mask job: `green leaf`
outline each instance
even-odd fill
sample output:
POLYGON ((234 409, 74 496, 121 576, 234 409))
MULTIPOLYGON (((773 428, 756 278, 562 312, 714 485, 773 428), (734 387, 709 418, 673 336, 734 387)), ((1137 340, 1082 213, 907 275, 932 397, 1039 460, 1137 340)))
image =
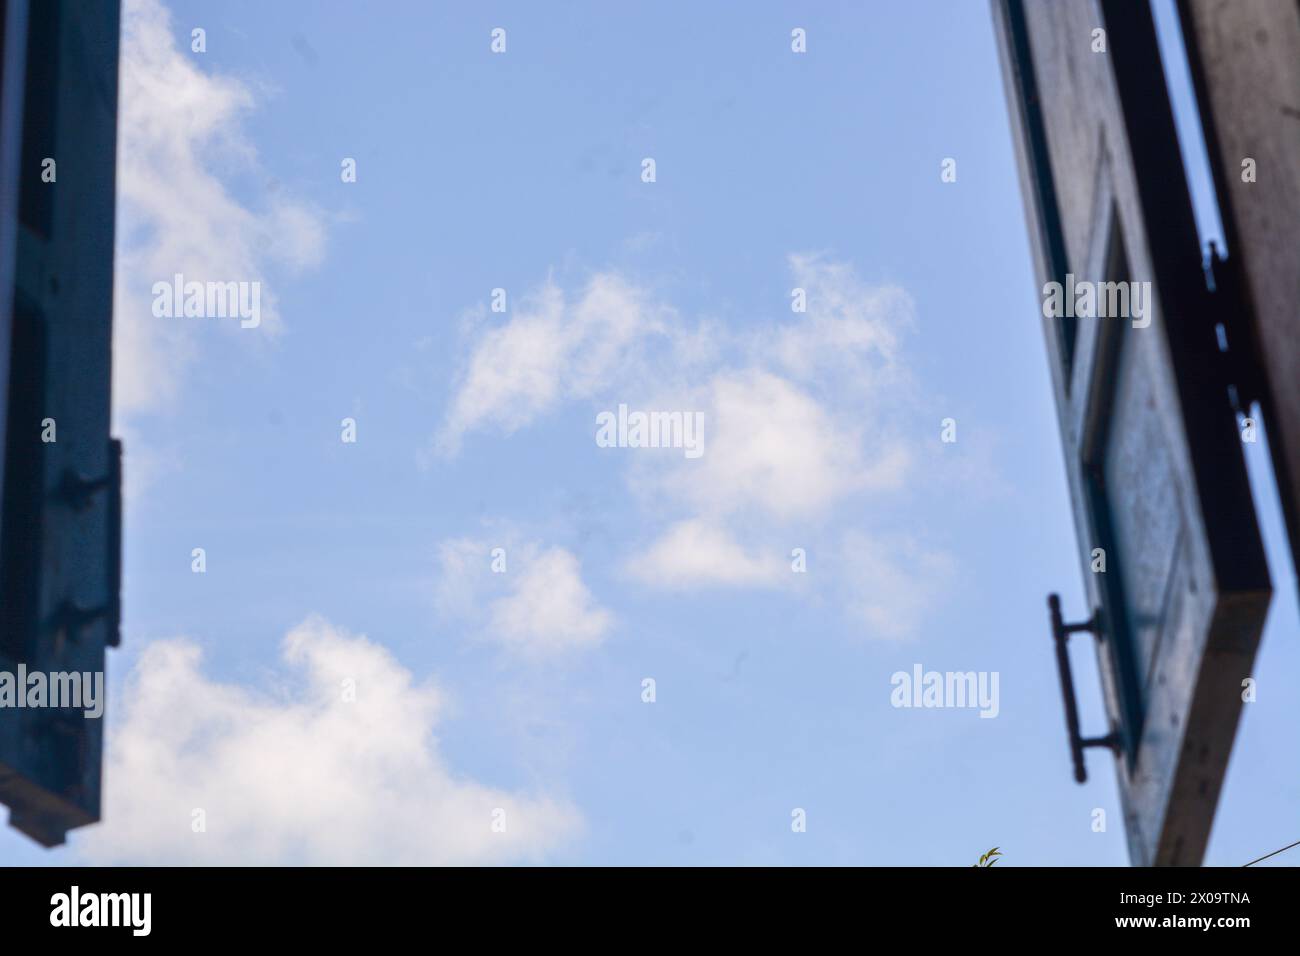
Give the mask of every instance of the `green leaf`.
POLYGON ((996 862, 996 858, 1002 855, 1000 847, 996 846, 979 857, 979 863, 971 865, 974 867, 986 867, 991 866, 996 862))

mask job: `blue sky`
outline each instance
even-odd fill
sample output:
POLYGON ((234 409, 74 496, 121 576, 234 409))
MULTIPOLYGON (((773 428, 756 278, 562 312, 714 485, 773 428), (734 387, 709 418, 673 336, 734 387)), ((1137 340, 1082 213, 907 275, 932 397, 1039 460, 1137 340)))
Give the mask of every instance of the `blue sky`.
MULTIPOLYGON (((985 3, 604 5, 568 4, 209 4, 127 0, 120 183, 116 420, 128 446, 124 646, 111 656, 106 821, 50 853, 0 831, 0 856, 13 862, 470 862, 967 865, 998 844, 1008 865, 1121 865, 1128 862, 1113 772, 1094 750, 1085 787, 1072 783, 1044 598, 1059 590, 1072 617, 1083 601, 1026 233, 990 16, 985 3), (151 316, 148 285, 181 270, 197 278, 259 280, 269 298, 262 327, 151 316), (706 454, 595 446, 595 415, 618 407, 703 409, 706 454), (890 676, 913 668, 999 673, 999 713, 893 708, 890 676), (340 708, 332 689, 355 678, 357 700, 340 708), (807 54, 790 52, 791 28, 807 30, 807 54), (791 312, 793 287, 808 289, 808 313, 791 312), (488 50, 493 27, 506 29, 506 53, 488 50), (808 573, 790 571, 791 549, 805 549, 808 573), (206 29, 206 53, 190 51, 191 28, 206 29), (941 420, 956 419, 957 442, 940 442, 941 420), (940 182, 944 158, 957 159, 957 182, 940 182), (506 289, 507 312, 490 311, 492 289, 506 289), (192 548, 206 549, 207 572, 192 573, 192 548), (342 419, 356 420, 356 443, 340 441, 342 419), (807 832, 791 832, 792 809, 806 810, 807 832), (356 159, 357 182, 341 182, 343 159, 356 159), (507 833, 489 829, 495 808, 506 809, 507 833), (507 553, 507 573, 490 570, 494 547, 507 553), (641 181, 643 158, 655 158, 656 182, 641 181)), ((1235 865, 1296 839, 1298 701, 1281 675, 1297 672, 1295 582, 1268 487, 1261 485, 1276 595, 1206 862, 1235 865)), ((1075 643, 1085 730, 1103 725, 1091 650, 1075 643)), ((1245 447, 1255 473, 1266 460, 1263 445, 1245 447)))

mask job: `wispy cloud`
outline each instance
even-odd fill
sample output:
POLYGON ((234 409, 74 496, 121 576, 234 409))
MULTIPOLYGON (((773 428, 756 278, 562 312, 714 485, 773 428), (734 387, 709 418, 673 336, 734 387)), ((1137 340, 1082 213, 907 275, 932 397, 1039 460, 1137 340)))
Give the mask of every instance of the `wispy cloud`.
MULTIPOLYGON (((241 131, 242 120, 257 105, 248 84, 203 70, 200 57, 180 48, 169 11, 157 0, 129 0, 124 4, 120 68, 118 166, 118 234, 114 312, 114 399, 117 416, 166 408, 176 400, 188 369, 195 363, 202 324, 153 316, 150 287, 179 273, 194 281, 263 281, 273 264, 291 270, 313 266, 322 259, 325 233, 322 216, 308 204, 282 195, 268 195, 254 208, 234 196, 222 175, 256 166, 256 151, 241 131)), ((260 333, 273 334, 281 326, 276 297, 271 288, 262 288, 260 333)))
POLYGON ((648 548, 628 560, 626 569, 636 579, 655 586, 673 589, 688 590, 720 586, 767 586, 782 581, 788 569, 775 553, 750 553, 723 528, 701 519, 692 519, 676 523, 648 548))
POLYGON ((472 344, 468 360, 437 441, 440 450, 455 453, 464 434, 480 428, 493 428, 507 434, 536 420, 565 401, 592 398, 642 368, 653 339, 669 337, 674 327, 670 310, 650 299, 646 292, 617 274, 597 274, 572 301, 550 280, 515 306, 508 321, 495 326, 485 313, 471 330, 472 344))
MULTIPOLYGON (((504 323, 494 326, 486 315, 470 328, 467 369, 459 380, 442 434, 444 450, 453 452, 465 433, 490 427, 507 434, 571 403, 699 412, 703 422, 703 456, 632 455, 625 476, 650 533, 624 561, 623 569, 644 586, 677 590, 716 587, 781 587, 791 584, 790 550, 827 524, 840 528, 838 550, 849 547, 848 530, 864 528, 861 518, 843 519, 848 502, 882 501, 912 488, 921 442, 915 426, 919 404, 903 346, 916 310, 906 291, 894 285, 865 283, 849 264, 816 254, 791 254, 788 275, 807 306, 782 319, 730 328, 716 322, 691 323, 675 308, 615 272, 598 273, 572 301, 550 280, 504 323)), ((892 638, 915 628, 923 608, 912 596, 925 586, 899 567, 877 565, 880 578, 897 571, 909 585, 879 590, 867 605, 855 598, 845 611, 892 638), (897 614, 889 612, 890 593, 897 595, 897 614)), ((849 575, 837 559, 816 562, 821 574, 849 575)), ((938 569, 940 563, 921 561, 910 569, 921 574, 938 569)))
POLYGON ((881 442, 870 459, 863 452, 869 438, 859 416, 846 415, 826 401, 815 398, 808 389, 759 365, 737 370, 721 369, 690 397, 664 400, 671 407, 703 408, 705 424, 704 455, 698 460, 659 459, 649 463, 635 479, 657 499, 667 495, 701 514, 715 517, 753 515, 780 521, 821 515, 851 492, 899 486, 905 475, 909 456, 901 443, 881 442))
POLYGON ((442 542, 439 548, 439 572, 435 592, 439 609, 453 619, 468 622, 483 640, 497 645, 515 658, 535 660, 552 658, 601 644, 613 625, 613 615, 599 604, 583 580, 579 560, 564 548, 504 537, 496 543, 464 537, 442 542))

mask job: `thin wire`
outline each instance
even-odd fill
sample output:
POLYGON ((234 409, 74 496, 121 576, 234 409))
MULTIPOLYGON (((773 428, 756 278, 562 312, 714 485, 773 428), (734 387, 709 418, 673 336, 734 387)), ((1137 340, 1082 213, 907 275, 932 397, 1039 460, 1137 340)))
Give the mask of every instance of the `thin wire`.
POLYGON ((1296 842, 1282 848, 1250 862, 1244 865, 1246 867, 1251 866, 1257 863, 1279 854, 1289 849, 1300 846, 1300 841, 1296 841, 1296 842))

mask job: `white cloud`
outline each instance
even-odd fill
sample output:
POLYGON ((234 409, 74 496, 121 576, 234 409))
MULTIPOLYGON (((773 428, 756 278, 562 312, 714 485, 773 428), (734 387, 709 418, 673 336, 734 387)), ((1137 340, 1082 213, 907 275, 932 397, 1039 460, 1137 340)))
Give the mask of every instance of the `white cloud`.
POLYGON ((641 398, 654 408, 703 410, 706 414, 706 456, 697 466, 676 469, 666 482, 668 490, 705 510, 740 510, 752 504, 780 517, 818 513, 852 490, 898 487, 911 457, 887 424, 892 398, 906 386, 906 374, 898 355, 901 331, 912 322, 912 300, 898 287, 866 285, 848 265, 809 255, 791 255, 789 265, 794 281, 807 290, 807 312, 780 324, 731 335, 705 323, 689 329, 674 310, 616 273, 598 273, 572 304, 551 280, 519 304, 509 321, 495 327, 484 313, 474 325, 469 356, 439 439, 444 450, 454 452, 464 434, 491 425, 508 434, 570 400, 593 399, 607 404, 641 398), (722 359, 729 347, 744 359, 738 366, 722 359), (651 361, 657 346, 662 362, 651 361))
POLYGON ((778 552, 750 554, 725 530, 698 518, 675 523, 664 535, 644 552, 629 559, 627 570, 634 577, 646 583, 666 588, 685 590, 719 585, 740 586, 772 585, 780 581, 783 572, 790 572, 778 552))
POLYGON ((695 460, 643 457, 635 460, 629 476, 643 503, 661 508, 668 502, 692 515, 630 561, 628 570, 645 583, 665 588, 748 585, 774 587, 789 583, 789 573, 774 573, 741 550, 734 538, 743 533, 754 554, 788 555, 791 537, 805 538, 809 523, 825 520, 853 496, 898 491, 907 485, 915 455, 901 425, 908 402, 909 384, 899 345, 902 332, 912 321, 912 301, 896 287, 864 285, 847 265, 798 254, 789 261, 796 286, 807 292, 807 312, 777 326, 759 329, 742 340, 745 362, 738 367, 715 367, 699 387, 662 398, 651 406, 696 409, 704 411, 704 456, 695 460))
MULTIPOLYGON (((124 4, 119 84, 117 256, 114 313, 114 401, 117 414, 163 409, 175 400, 186 371, 197 358, 197 337, 204 321, 155 318, 151 311, 151 285, 179 273, 194 281, 263 281, 260 330, 272 334, 280 326, 276 298, 263 279, 269 263, 280 263, 291 269, 315 265, 323 255, 324 229, 318 214, 306 205, 281 196, 270 199, 264 212, 253 211, 235 198, 221 181, 219 167, 249 167, 256 153, 240 132, 241 118, 255 106, 249 88, 235 79, 208 73, 178 47, 170 14, 158 0, 129 0, 124 4)), ((256 333, 243 329, 244 341, 256 333)))
POLYGON ((442 693, 432 685, 418 682, 381 646, 361 636, 350 636, 316 616, 289 632, 281 650, 293 677, 281 694, 262 693, 205 676, 199 647, 184 639, 155 642, 143 652, 122 694, 120 721, 107 736, 105 822, 73 837, 92 862, 120 864, 473 864, 538 860, 580 830, 579 814, 563 800, 499 790, 462 777, 446 765, 433 734, 443 705, 442 693), (506 832, 492 831, 493 810, 504 809, 506 832), (206 833, 191 828, 195 808, 206 813, 206 833), (355 701, 344 700, 343 681, 355 680, 355 701))
POLYGON ((452 617, 469 619, 480 629, 483 639, 500 645, 512 655, 527 659, 554 657, 599 645, 613 626, 613 615, 598 603, 582 579, 579 561, 570 551, 559 547, 541 548, 536 542, 516 542, 511 534, 504 532, 496 543, 466 538, 443 541, 439 547, 439 575, 434 594, 439 610, 452 617), (503 549, 499 560, 504 571, 492 571, 494 547, 503 549))
POLYGON ((505 324, 493 325, 488 313, 480 315, 478 334, 439 437, 439 446, 446 452, 456 452, 463 434, 490 425, 507 434, 535 420, 562 401, 588 398, 635 375, 645 359, 649 340, 669 334, 669 310, 653 303, 645 292, 616 274, 597 274, 573 302, 568 302, 560 289, 550 280, 532 295, 520 299, 505 324))
POLYGON ((870 461, 863 456, 865 427, 854 415, 838 414, 798 385, 763 368, 718 372, 694 400, 704 407, 704 454, 697 460, 662 458, 646 464, 654 469, 649 480, 656 496, 664 492, 706 515, 737 515, 752 511, 777 520, 802 519, 824 513, 845 496, 859 490, 897 487, 903 479, 909 457, 903 447, 882 442, 870 461))
POLYGON ((905 370, 901 364, 901 333, 914 323, 914 306, 907 292, 891 284, 875 285, 862 282, 849 264, 829 260, 820 255, 790 254, 788 263, 795 287, 804 289, 807 295, 806 310, 799 322, 782 326, 770 340, 769 357, 799 381, 812 381, 823 375, 834 375, 836 384, 859 390, 875 390, 885 386, 898 387, 905 382, 905 370))
POLYGON ((560 548, 550 548, 526 563, 515 581, 510 594, 492 603, 489 613, 488 636, 513 650, 528 656, 542 656, 599 644, 613 623, 610 613, 597 605, 581 578, 578 560, 572 553, 560 548))
MULTIPOLYGON (((792 584, 785 554, 830 522, 839 548, 861 551, 865 579, 846 560, 818 562, 847 609, 879 636, 894 639, 912 632, 924 617, 927 589, 911 575, 941 573, 944 555, 907 546, 885 553, 872 551, 852 537, 864 522, 841 517, 846 503, 908 490, 922 444, 913 437, 918 403, 901 343, 915 319, 912 299, 896 285, 864 283, 850 265, 820 255, 794 254, 787 261, 794 286, 806 290, 806 312, 732 332, 703 322, 690 329, 673 308, 613 273, 598 274, 572 307, 550 281, 508 323, 475 333, 468 365, 444 429, 444 444, 452 447, 464 433, 490 424, 509 432, 574 399, 613 409, 621 401, 641 409, 703 413, 703 457, 629 453, 627 478, 644 514, 668 519, 658 536, 623 564, 630 576, 651 587, 679 590, 713 587, 782 587, 792 584), (655 347, 662 349, 657 365, 646 358, 655 347)), ((513 621, 527 617, 522 603, 513 621)))

